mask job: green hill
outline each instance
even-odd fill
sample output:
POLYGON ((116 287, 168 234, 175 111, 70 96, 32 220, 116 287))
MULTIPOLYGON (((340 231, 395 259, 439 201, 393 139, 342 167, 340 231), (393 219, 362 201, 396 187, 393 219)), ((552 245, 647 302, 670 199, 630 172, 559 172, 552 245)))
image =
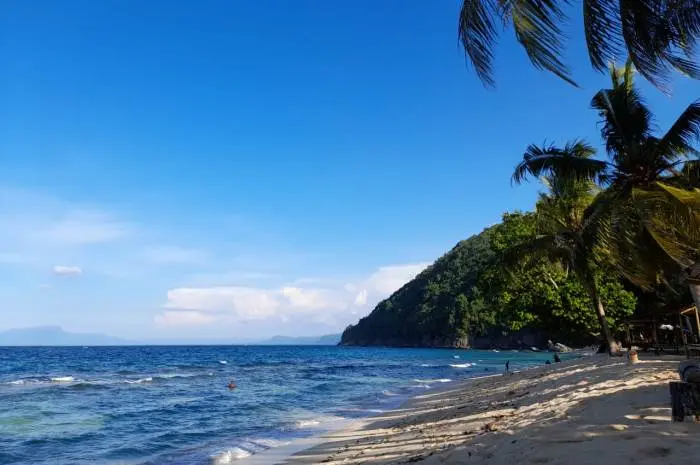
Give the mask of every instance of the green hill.
MULTIPOLYGON (((559 266, 541 262, 532 267, 507 273, 500 263, 503 250, 535 234, 534 216, 529 213, 504 214, 503 222, 463 241, 387 299, 379 303, 371 314, 344 330, 341 345, 371 345, 425 347, 528 347, 545 343, 548 338, 575 345, 592 343, 596 341, 597 320, 590 307, 587 295, 575 276, 559 266)), ((614 328, 619 319, 633 314, 636 303, 636 297, 624 288, 620 279, 613 271, 598 270, 598 278, 610 323, 614 328)))

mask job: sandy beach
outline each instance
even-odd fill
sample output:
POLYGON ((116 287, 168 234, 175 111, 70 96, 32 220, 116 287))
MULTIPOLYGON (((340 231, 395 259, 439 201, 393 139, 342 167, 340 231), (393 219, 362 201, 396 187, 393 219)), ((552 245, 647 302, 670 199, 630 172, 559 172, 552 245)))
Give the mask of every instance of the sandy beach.
POLYGON ((447 389, 415 397, 399 409, 356 423, 351 427, 316 440, 316 445, 289 457, 262 454, 253 461, 260 463, 284 462, 290 465, 329 464, 392 464, 396 463, 453 464, 611 464, 700 464, 700 423, 671 423, 668 381, 679 379, 676 370, 680 357, 650 357, 642 355, 640 363, 631 366, 625 359, 612 359, 606 356, 593 356, 508 375, 493 376, 465 382, 447 389))

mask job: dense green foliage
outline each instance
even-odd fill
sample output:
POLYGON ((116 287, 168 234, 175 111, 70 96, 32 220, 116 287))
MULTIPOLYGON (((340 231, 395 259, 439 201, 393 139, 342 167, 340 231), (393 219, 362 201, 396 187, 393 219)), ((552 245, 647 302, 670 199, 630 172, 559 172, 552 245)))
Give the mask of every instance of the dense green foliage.
MULTIPOLYGON (((540 179, 545 187, 533 213, 513 213, 504 215, 502 223, 464 241, 413 280, 377 306, 371 314, 343 333, 342 344, 425 346, 466 346, 479 335, 488 335, 483 345, 490 346, 489 336, 503 341, 504 334, 536 330, 553 338, 578 345, 598 335, 611 354, 617 351, 616 335, 621 320, 631 315, 640 301, 640 314, 685 302, 691 293, 699 306, 698 286, 682 289, 686 283, 700 283, 700 151, 695 147, 700 137, 700 101, 691 104, 662 136, 654 135, 653 117, 633 83, 633 66, 630 61, 623 69, 611 68, 612 87, 596 93, 590 106, 597 111, 608 160, 596 159, 596 150, 584 141, 575 140, 562 145, 528 146, 512 177, 516 184, 527 179, 540 179)), ((515 339, 515 345, 525 345, 532 337, 515 339)))
POLYGON ((466 336, 472 328, 480 329, 492 324, 492 313, 483 308, 483 300, 475 286, 481 273, 493 257, 488 238, 494 233, 490 228, 483 232, 457 244, 453 249, 387 299, 379 303, 372 313, 344 331, 342 343, 347 344, 370 345, 446 346, 459 345, 458 340, 466 336))
MULTIPOLYGON (((493 329, 507 332, 530 328, 542 329, 553 338, 574 344, 592 341, 598 330, 598 324, 585 290, 574 274, 568 272, 560 266, 544 260, 506 273, 502 263, 504 252, 514 245, 532 239, 536 233, 536 219, 534 213, 514 213, 504 215, 503 222, 463 241, 418 276, 376 307, 372 313, 344 331, 342 343, 358 345, 436 346, 466 346, 474 336, 482 335, 493 329)), ((633 294, 624 289, 615 273, 607 270, 596 274, 603 299, 608 309, 608 321, 614 329, 618 320, 633 313, 636 300, 633 294)))

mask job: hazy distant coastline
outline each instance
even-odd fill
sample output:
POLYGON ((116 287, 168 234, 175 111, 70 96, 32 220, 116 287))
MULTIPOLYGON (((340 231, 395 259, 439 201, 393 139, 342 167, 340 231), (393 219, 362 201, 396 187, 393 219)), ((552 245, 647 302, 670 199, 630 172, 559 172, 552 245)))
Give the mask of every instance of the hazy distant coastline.
POLYGON ((218 339, 163 339, 141 340, 130 340, 102 334, 80 333, 69 332, 58 326, 38 326, 40 327, 17 328, 0 331, 0 346, 111 346, 134 345, 281 345, 336 345, 340 339, 340 334, 317 336, 294 337, 286 336, 275 336, 269 339, 253 340, 218 339))

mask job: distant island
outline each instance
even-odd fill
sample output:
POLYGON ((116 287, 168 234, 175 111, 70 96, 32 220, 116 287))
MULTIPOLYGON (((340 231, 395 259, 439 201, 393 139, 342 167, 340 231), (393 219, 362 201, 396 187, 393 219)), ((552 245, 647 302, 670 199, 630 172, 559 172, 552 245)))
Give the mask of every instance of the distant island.
POLYGON ((341 339, 341 334, 334 334, 330 335, 326 335, 315 337, 302 337, 276 336, 266 340, 254 343, 257 345, 338 345, 341 339))
POLYGON ((340 340, 340 334, 317 336, 294 337, 278 335, 268 339, 239 341, 224 339, 164 339, 142 340, 130 340, 102 334, 76 333, 66 331, 58 325, 10 329, 0 332, 0 346, 114 346, 137 345, 337 345, 340 340))
POLYGON ((118 338, 101 334, 73 333, 65 331, 59 326, 42 326, 38 327, 11 329, 0 332, 0 346, 79 346, 102 345, 126 345, 133 344, 133 342, 118 338))

